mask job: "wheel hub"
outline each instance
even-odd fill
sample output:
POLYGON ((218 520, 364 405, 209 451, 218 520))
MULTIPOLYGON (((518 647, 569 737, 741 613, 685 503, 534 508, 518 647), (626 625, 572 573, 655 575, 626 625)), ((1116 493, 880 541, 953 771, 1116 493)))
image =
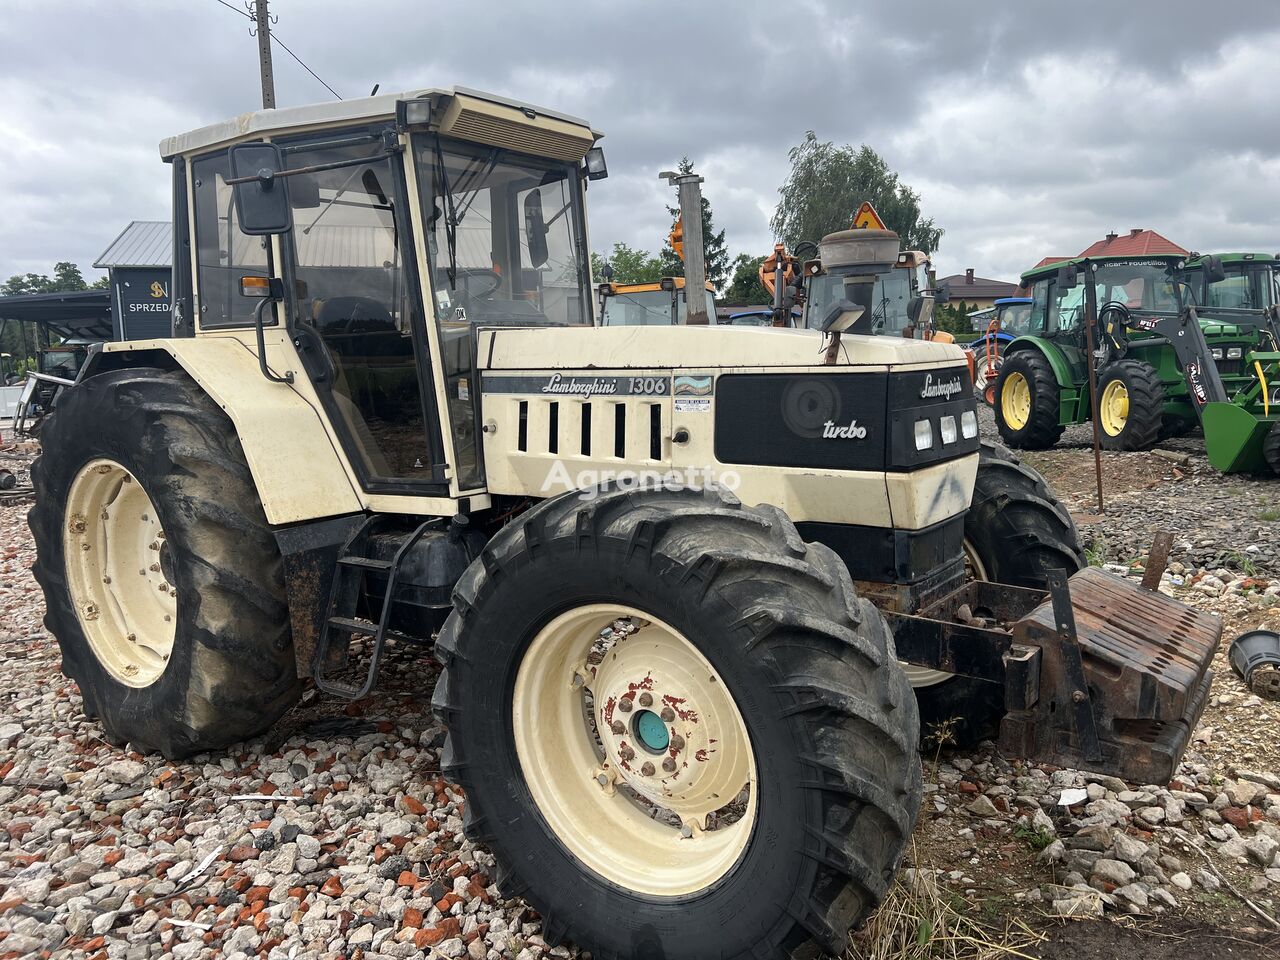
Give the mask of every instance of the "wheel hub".
POLYGON ((147 687, 162 676, 172 653, 176 627, 177 601, 165 532, 150 497, 129 470, 111 459, 96 459, 83 466, 72 482, 67 496, 64 549, 69 592, 90 647, 100 664, 116 681, 131 687, 147 687))
POLYGON ((513 697, 513 725, 518 754, 528 787, 549 826, 580 860, 614 883, 655 895, 677 895, 702 889, 729 871, 747 844, 755 814, 755 762, 745 724, 727 687, 696 646, 673 628, 635 609, 592 604, 561 615, 540 631, 521 662, 513 697))

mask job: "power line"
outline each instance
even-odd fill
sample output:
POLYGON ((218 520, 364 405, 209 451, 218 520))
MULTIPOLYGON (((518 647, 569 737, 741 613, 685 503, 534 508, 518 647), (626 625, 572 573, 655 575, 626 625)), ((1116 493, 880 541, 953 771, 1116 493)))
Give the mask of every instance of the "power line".
POLYGON ((279 38, 273 31, 270 38, 276 43, 297 62, 315 79, 329 91, 336 99, 341 100, 343 99, 333 88, 322 79, 285 44, 279 38))
MULTIPOLYGON (((274 31, 269 31, 270 38, 295 60, 309 74, 337 99, 342 100, 343 98, 280 39, 274 31)), ((251 20, 255 19, 253 15, 224 0, 216 0, 214 1, 239 15, 251 20)))

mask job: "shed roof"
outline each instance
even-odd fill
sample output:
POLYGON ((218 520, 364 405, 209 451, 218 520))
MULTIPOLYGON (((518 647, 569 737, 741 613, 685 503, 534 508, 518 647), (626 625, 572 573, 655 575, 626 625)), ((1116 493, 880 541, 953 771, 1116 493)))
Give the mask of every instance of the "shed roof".
POLYGON ((1103 256, 1143 256, 1172 254, 1185 256, 1190 252, 1154 231, 1136 228, 1123 235, 1112 233, 1085 248, 1078 256, 1082 257, 1103 256))
POLYGON ((136 221, 131 221, 92 265, 97 268, 143 267, 166 268, 171 267, 172 255, 172 224, 166 221, 136 221))

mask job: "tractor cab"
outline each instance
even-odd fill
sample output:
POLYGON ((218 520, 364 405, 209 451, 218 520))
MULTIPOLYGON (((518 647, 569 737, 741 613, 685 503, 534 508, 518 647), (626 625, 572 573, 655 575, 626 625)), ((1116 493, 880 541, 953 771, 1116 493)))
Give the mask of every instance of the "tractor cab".
MULTIPOLYGON (((924 339, 933 339, 933 312, 936 294, 931 281, 928 256, 919 251, 902 251, 893 269, 879 276, 876 281, 872 309, 868 317, 859 323, 865 333, 924 339)), ((831 308, 843 295, 842 278, 823 272, 805 270, 806 293, 802 326, 816 330, 831 308)))
MULTIPOLYGON (((687 313, 687 301, 685 295, 685 279, 681 277, 665 277, 655 282, 624 284, 606 280, 597 286, 599 301, 599 326, 661 325, 684 324, 687 313)), ((706 285, 707 311, 709 317, 715 318, 714 285, 708 281, 706 285)))

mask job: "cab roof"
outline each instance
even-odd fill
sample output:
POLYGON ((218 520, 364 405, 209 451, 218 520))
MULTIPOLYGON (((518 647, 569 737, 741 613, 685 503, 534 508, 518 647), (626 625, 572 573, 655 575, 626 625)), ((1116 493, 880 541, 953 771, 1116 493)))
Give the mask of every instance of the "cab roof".
POLYGON ((307 129, 395 118, 398 101, 432 97, 442 102, 435 109, 443 113, 451 105, 463 102, 479 103, 488 108, 506 108, 508 122, 538 125, 542 121, 574 128, 591 143, 603 136, 584 120, 531 104, 460 86, 448 88, 430 88, 358 98, 247 112, 236 117, 161 140, 159 147, 162 158, 167 161, 177 156, 287 131, 296 132, 307 129))
POLYGON ((1172 253, 1154 253, 1152 254, 1131 254, 1127 255, 1076 257, 1041 265, 1025 272, 1021 276, 1022 285, 1046 277, 1055 275, 1064 266, 1081 266, 1087 262, 1103 264, 1114 263, 1162 261, 1171 265, 1188 260, 1185 255, 1172 253))
MULTIPOLYGON (((1274 263, 1279 259, 1276 255, 1264 253, 1235 252, 1217 254, 1223 263, 1229 263, 1248 262, 1252 261, 1274 263)), ((1201 255, 1188 259, 1188 266, 1193 267, 1201 265, 1205 255, 1201 255)))

